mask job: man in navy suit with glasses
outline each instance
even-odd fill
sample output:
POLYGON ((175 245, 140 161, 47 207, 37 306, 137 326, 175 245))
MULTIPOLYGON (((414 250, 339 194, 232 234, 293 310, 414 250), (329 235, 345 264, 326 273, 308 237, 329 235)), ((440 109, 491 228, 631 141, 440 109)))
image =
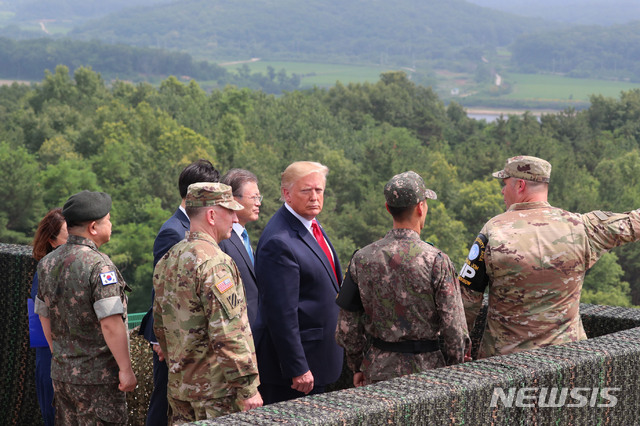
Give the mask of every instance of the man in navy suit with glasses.
POLYGON ((249 323, 254 330, 258 316, 258 291, 254 266, 254 254, 246 228, 247 224, 258 220, 262 198, 258 186, 258 180, 256 175, 247 170, 235 168, 230 170, 222 177, 221 182, 231 187, 234 199, 245 208, 237 211, 238 223, 233 223, 233 231, 230 238, 224 240, 219 243, 220 248, 234 260, 238 268, 245 290, 249 323))

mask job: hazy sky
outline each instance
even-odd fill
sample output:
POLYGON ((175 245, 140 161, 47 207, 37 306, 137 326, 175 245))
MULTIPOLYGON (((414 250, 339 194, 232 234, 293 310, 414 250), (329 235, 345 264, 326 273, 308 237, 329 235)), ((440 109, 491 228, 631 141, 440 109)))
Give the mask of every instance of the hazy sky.
POLYGON ((538 0, 534 1, 528 0, 466 0, 475 4, 525 16, 536 17, 573 24, 596 25, 624 24, 633 21, 640 20, 640 0, 538 0))

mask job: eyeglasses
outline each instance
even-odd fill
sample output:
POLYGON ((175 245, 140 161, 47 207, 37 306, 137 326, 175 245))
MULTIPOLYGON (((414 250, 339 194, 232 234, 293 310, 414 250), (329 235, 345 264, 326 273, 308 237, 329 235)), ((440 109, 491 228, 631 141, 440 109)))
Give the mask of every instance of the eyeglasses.
MULTIPOLYGON (((263 196, 261 195, 256 195, 258 196, 246 197, 247 198, 248 198, 254 202, 254 203, 259 202, 257 203, 261 203, 263 199, 263 196)), ((241 195, 238 196, 238 198, 246 198, 241 195)))

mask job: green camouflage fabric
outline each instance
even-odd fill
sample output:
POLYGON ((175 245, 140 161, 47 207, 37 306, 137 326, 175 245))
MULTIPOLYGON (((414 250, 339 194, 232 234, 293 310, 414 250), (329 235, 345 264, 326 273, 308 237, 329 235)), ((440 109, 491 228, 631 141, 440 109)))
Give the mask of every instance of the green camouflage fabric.
POLYGON ((238 404, 237 398, 233 396, 201 401, 181 401, 168 397, 170 404, 170 424, 179 424, 196 421, 211 419, 222 416, 241 411, 241 407, 238 404))
POLYGON ((120 273, 108 256, 100 252, 93 241, 70 234, 67 243, 48 254, 38 264, 38 276, 40 281, 35 312, 50 319, 53 349, 51 368, 51 376, 54 380, 81 385, 119 383, 119 369, 115 359, 107 345, 101 330, 100 320, 112 315, 121 315, 127 328, 127 297, 124 292, 129 289, 120 273))
POLYGON ((434 191, 427 189, 421 176, 411 170, 394 176, 387 182, 384 188, 384 193, 386 201, 389 206, 401 208, 414 206, 426 198, 431 199, 437 199, 437 195, 434 191))
MULTIPOLYGON (((487 321, 479 351, 479 358, 505 354, 586 339, 579 312, 579 301, 585 273, 605 253, 615 247, 640 239, 640 210, 620 214, 598 211, 582 214, 571 213, 551 206, 546 202, 514 203, 506 212, 491 219, 480 232, 488 238, 484 256, 489 283, 489 295, 487 321)), ((482 304, 483 292, 470 290, 461 279, 462 295, 469 328, 473 326, 482 304)))
POLYGON ((214 238, 204 232, 190 232, 186 239, 173 246, 158 263, 154 271, 153 283, 155 292, 154 311, 154 330, 165 356, 169 372, 168 385, 168 395, 175 400, 186 401, 209 400, 237 395, 240 399, 246 399, 256 394, 259 381, 253 339, 248 321, 244 289, 236 265, 228 255, 221 251, 214 238))
POLYGON ((124 426, 128 424, 128 412, 126 400, 126 393, 119 391, 118 384, 100 385, 77 385, 53 380, 53 385, 55 393, 55 425, 120 425, 124 426))
POLYGON ((463 307, 454 267, 446 254, 421 240, 417 232, 407 229, 393 229, 382 239, 367 246, 355 253, 350 264, 349 271, 360 292, 364 312, 350 312, 340 309, 335 341, 345 349, 349 368, 355 372, 362 371, 367 383, 385 380, 404 375, 463 362, 465 351, 470 345, 463 307), (416 354, 383 351, 370 345, 368 335, 389 342, 396 342, 410 340, 437 340, 441 338, 444 344, 439 351, 416 354))

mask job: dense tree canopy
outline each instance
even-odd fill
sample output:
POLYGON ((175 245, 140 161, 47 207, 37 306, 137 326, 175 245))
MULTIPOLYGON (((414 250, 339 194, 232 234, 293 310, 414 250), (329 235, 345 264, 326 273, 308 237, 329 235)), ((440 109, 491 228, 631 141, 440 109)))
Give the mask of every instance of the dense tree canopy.
MULTIPOLYGON (((258 176, 264 199, 259 222, 247 226, 253 241, 257 241, 262 229, 279 206, 279 175, 290 162, 305 159, 322 162, 330 168, 322 220, 344 264, 355 250, 385 235, 392 222, 384 207, 383 185, 392 175, 409 169, 420 173, 439 198, 429 203, 429 214, 422 236, 449 254, 456 266, 462 263, 469 245, 486 220, 504 210, 499 183, 489 175, 502 167, 507 157, 520 154, 537 155, 553 163, 550 203, 581 213, 595 209, 625 211, 640 207, 640 154, 638 124, 640 113, 640 91, 624 92, 620 99, 593 97, 591 109, 579 112, 571 110, 537 119, 530 115, 506 117, 489 124, 469 119, 458 104, 444 105, 430 89, 414 85, 402 72, 385 73, 377 83, 340 85, 328 90, 292 91, 278 97, 258 91, 228 87, 207 94, 194 80, 185 85, 172 76, 158 87, 120 82, 108 87, 99 74, 81 67, 72 75, 62 65, 32 87, 14 85, 0 87, 0 171, 4 184, 0 189, 0 242, 29 244, 38 221, 48 209, 61 205, 68 196, 82 189, 107 191, 113 198, 113 237, 103 248, 112 257, 133 289, 131 312, 146 310, 151 286, 153 241, 161 223, 169 217, 178 204, 177 176, 184 166, 199 158, 209 158, 223 173, 232 167, 248 168, 258 176)), ((624 247, 605 257, 589 275, 585 289, 585 300, 593 303, 640 304, 640 243, 624 247)))
POLYGON ((176 75, 185 80, 194 79, 207 82, 207 88, 221 88, 229 84, 256 89, 260 89, 268 93, 279 94, 284 90, 294 90, 300 86, 300 77, 296 75, 289 76, 283 69, 276 73, 274 69, 270 74, 252 73, 246 67, 239 73, 229 72, 223 67, 204 61, 196 61, 187 53, 149 48, 133 47, 122 44, 108 44, 94 40, 90 41, 76 41, 68 39, 55 40, 44 38, 29 39, 17 41, 0 36, 0 78, 24 80, 40 80, 44 69, 52 70, 59 64, 65 65, 73 72, 77 69, 88 66, 110 79, 145 81, 176 75))
POLYGON ((636 82, 640 81, 640 65, 637 60, 640 54, 640 21, 627 24, 607 27, 597 26, 578 26, 561 30, 521 35, 512 46, 512 60, 514 67, 522 72, 534 73, 538 72, 559 73, 574 77, 612 79, 624 79, 636 82))
POLYGON ((555 25, 479 7, 462 0, 398 0, 391 2, 368 0, 311 0, 303 2, 292 0, 183 0, 136 10, 126 10, 75 28, 68 36, 86 40, 97 39, 113 43, 125 43, 137 46, 150 46, 187 51, 200 57, 215 58, 247 58, 258 57, 285 60, 358 61, 411 64, 426 59, 461 58, 479 60, 483 48, 508 45, 520 34, 535 29, 551 28, 555 25))

